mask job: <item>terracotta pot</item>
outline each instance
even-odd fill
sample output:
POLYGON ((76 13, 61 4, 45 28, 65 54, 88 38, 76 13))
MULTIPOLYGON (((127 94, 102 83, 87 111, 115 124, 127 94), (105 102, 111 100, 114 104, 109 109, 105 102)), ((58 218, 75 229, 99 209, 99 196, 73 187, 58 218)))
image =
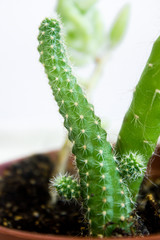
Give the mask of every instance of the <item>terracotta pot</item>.
MULTIPOLYGON (((89 237, 85 238, 80 237, 68 236, 62 236, 45 234, 33 233, 31 233, 19 230, 15 230, 4 227, 0 227, 0 240, 66 240, 64 239, 73 240, 82 240, 80 239, 88 240, 92 239, 97 240, 99 240, 99 238, 93 238, 89 237)), ((157 178, 155 177, 160 176, 160 158, 159 154, 160 152, 160 147, 156 154, 151 159, 149 165, 149 169, 148 167, 149 175, 153 178, 157 178), (150 166, 152 166, 152 171, 150 171, 150 166), (159 169, 159 173, 158 171, 159 169)), ((18 161, 19 161, 23 160, 21 159, 14 161, 3 164, 0 165, 0 176, 6 168, 12 164, 18 161)), ((114 238, 113 239, 122 240, 142 240, 142 237, 127 237, 123 237, 121 238, 114 238)), ((145 236, 145 239, 152 240, 160 240, 160 234, 155 235, 145 236)), ((57 156, 57 150, 56 152, 52 152, 47 154, 46 155, 52 158, 54 162, 57 156)), ((104 238, 105 239, 111 239, 113 238, 104 238)))
POLYGON ((160 177, 160 145, 158 145, 150 160, 148 164, 147 172, 147 176, 148 175, 150 179, 154 180, 159 177, 160 177))

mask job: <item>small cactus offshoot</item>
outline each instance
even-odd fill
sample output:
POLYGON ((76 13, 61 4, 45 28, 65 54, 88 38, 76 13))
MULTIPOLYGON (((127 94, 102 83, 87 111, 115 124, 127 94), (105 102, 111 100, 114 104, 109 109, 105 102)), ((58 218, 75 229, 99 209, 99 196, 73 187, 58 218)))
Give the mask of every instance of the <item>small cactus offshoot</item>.
POLYGON ((123 159, 122 157, 121 161, 117 161, 118 167, 121 175, 125 180, 134 181, 145 173, 146 170, 146 166, 144 166, 143 159, 144 158, 140 155, 139 154, 130 152, 128 155, 123 155, 123 159))
POLYGON ((76 179, 74 177, 67 174, 63 175, 58 175, 55 179, 55 177, 50 181, 51 183, 51 187, 53 186, 55 187, 57 191, 59 196, 62 197, 67 200, 76 199, 78 200, 80 197, 80 185, 76 179))
POLYGON ((141 155, 137 153, 134 153, 130 152, 122 157, 120 160, 116 161, 121 175, 127 185, 129 189, 132 194, 132 200, 135 201, 139 190, 140 184, 142 182, 142 178, 143 178, 146 171, 147 167, 144 162, 144 157, 141 155))

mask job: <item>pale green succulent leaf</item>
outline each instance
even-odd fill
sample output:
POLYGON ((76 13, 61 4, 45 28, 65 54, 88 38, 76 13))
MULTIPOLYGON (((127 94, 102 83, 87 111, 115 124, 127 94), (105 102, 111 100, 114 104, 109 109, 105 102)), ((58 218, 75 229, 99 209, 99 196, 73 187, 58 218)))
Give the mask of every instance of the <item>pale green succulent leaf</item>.
POLYGON ((113 25, 109 35, 110 39, 110 42, 111 46, 115 46, 123 39, 124 35, 125 35, 129 20, 130 14, 130 4, 129 6, 128 4, 124 6, 119 13, 113 25))

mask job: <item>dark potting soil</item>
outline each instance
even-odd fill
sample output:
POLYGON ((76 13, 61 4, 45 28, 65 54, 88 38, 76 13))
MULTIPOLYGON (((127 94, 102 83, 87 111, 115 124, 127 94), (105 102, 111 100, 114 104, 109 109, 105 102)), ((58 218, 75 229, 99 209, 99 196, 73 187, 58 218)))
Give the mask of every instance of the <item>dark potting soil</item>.
POLYGON ((160 178, 158 178, 153 181, 148 179, 144 179, 139 194, 137 208, 137 213, 138 215, 142 220, 144 224, 148 230, 150 234, 156 233, 160 232, 160 178))
POLYGON ((84 223, 80 205, 72 201, 68 203, 61 200, 58 200, 56 204, 51 202, 51 197, 48 190, 49 180, 52 176, 54 166, 52 161, 47 157, 42 155, 37 155, 14 164, 6 169, 3 174, 0 178, 0 225, 5 227, 33 232, 46 233, 50 234, 71 235, 77 236, 82 235, 87 235, 87 224, 84 223))
MULTIPOLYGON (((84 220, 80 205, 76 201, 65 202, 59 199, 56 203, 52 203, 51 196, 48 190, 49 180, 52 176, 54 168, 53 162, 47 156, 41 155, 36 155, 16 163, 8 167, 0 178, 0 225, 5 227, 33 232, 63 235, 84 236, 88 235, 88 225, 84 220)), ((150 233, 155 233, 160 232, 160 178, 153 183, 146 179, 144 181, 140 191, 137 208, 139 216, 135 224, 139 234, 142 235, 147 235, 150 233)), ((119 229, 116 229, 114 235, 127 235, 119 229)))

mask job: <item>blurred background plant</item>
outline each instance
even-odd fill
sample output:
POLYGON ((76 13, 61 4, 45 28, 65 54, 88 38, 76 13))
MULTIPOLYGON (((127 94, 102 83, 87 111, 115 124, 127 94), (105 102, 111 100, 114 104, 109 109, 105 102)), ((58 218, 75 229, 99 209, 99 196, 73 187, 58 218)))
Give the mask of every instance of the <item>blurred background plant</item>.
POLYGON ((82 0, 81 1, 75 0, 67 0, 69 1, 62 0, 58 0, 57 8, 57 12, 61 19, 64 26, 66 44, 67 44, 72 56, 71 59, 75 65, 83 65, 89 62, 94 60, 102 54, 103 50, 105 50, 105 52, 111 48, 117 46, 124 36, 128 24, 130 8, 129 5, 125 5, 121 10, 118 15, 111 29, 107 33, 105 30, 105 23, 101 17, 101 13, 97 7, 97 0, 90 0, 86 1, 82 0))
POLYGON ((58 0, 57 9, 57 13, 59 14, 64 26, 65 36, 65 40, 71 52, 71 59, 75 65, 83 65, 87 62, 91 61, 98 55, 100 50, 100 46, 103 46, 105 43, 105 37, 104 24, 102 21, 100 13, 96 7, 97 0, 88 1, 68 0, 69 1, 62 0, 58 0))

